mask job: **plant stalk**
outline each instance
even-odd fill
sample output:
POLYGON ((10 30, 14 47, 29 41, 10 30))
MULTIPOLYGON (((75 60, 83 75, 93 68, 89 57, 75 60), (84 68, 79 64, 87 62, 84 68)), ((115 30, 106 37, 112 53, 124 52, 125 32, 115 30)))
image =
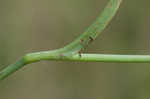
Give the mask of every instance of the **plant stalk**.
POLYGON ((24 66, 24 65, 36 62, 43 60, 57 60, 70 61, 74 61, 97 62, 124 62, 135 62, 139 61, 144 62, 144 58, 146 63, 147 62, 148 62, 149 57, 146 57, 146 55, 143 59, 143 56, 139 56, 138 58, 131 56, 127 57, 127 56, 108 55, 96 54, 81 54, 81 50, 82 52, 84 48, 96 39, 99 34, 104 30, 112 18, 113 18, 117 11, 119 7, 122 0, 110 0, 106 6, 103 11, 97 18, 95 22, 82 34, 75 40, 71 43, 62 48, 56 50, 50 51, 46 51, 34 53, 30 53, 26 55, 15 63, 15 64, 10 65, 4 69, 0 72, 0 80, 6 78, 13 73, 24 66), (119 56, 120 58, 122 60, 119 60, 119 56))

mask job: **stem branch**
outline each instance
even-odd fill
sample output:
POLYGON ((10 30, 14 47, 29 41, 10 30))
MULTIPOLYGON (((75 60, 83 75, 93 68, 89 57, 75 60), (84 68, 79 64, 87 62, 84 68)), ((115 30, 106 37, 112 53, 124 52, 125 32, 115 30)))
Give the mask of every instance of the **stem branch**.
POLYGON ((15 63, 15 64, 10 65, 4 69, 0 72, 0 80, 4 79, 5 78, 25 65, 31 63, 37 62, 43 60, 56 60, 73 61, 82 61, 89 62, 87 61, 96 62, 149 62, 150 59, 149 58, 150 56, 122 56, 112 55, 94 54, 81 54, 81 50, 82 50, 91 42, 95 40, 97 36, 101 33, 108 24, 113 17, 116 13, 120 5, 121 1, 122 0, 110 0, 104 9, 104 11, 99 15, 94 23, 82 34, 75 40, 71 43, 62 48, 51 51, 46 51, 34 53, 31 53, 26 55, 15 63))

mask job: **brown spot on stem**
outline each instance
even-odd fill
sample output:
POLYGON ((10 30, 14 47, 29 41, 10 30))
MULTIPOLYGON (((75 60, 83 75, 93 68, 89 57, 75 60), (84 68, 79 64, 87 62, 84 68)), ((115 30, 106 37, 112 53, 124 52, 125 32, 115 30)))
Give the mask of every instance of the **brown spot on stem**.
POLYGON ((82 52, 80 50, 78 53, 81 58, 82 56, 82 52))
POLYGON ((64 54, 60 54, 60 57, 64 57, 64 54))
POLYGON ((93 41, 94 40, 93 37, 90 36, 89 39, 89 43, 93 41))
POLYGON ((84 45, 84 40, 82 39, 80 39, 79 42, 81 45, 84 45))
POLYGON ((81 38, 79 42, 82 43, 85 41, 82 39, 81 38))

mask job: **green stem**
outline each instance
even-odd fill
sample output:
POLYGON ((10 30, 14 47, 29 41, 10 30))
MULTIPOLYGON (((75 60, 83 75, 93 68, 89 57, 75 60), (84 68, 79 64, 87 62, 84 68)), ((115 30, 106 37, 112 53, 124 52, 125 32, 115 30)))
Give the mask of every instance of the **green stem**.
POLYGON ((120 55, 104 54, 81 54, 81 56, 77 54, 77 55, 70 56, 66 57, 54 57, 50 55, 44 54, 47 56, 40 55, 34 54, 33 56, 33 54, 30 56, 26 56, 17 61, 16 63, 9 66, 2 71, 0 73, 0 80, 2 80, 8 76, 22 67, 28 63, 32 63, 37 61, 34 61, 38 59, 43 60, 48 60, 65 61, 72 61, 89 62, 103 62, 120 63, 150 63, 150 55, 120 55))
POLYGON ((63 48, 67 53, 65 54, 69 55, 68 54, 70 55, 71 54, 73 55, 79 52, 85 48, 86 48, 87 45, 89 45, 89 43, 93 42, 99 34, 103 31, 110 21, 114 16, 116 13, 119 7, 122 0, 110 0, 106 6, 103 11, 97 18, 95 22, 82 34, 74 41, 63 48))
POLYGON ((71 56, 79 53, 80 54, 82 49, 83 49, 90 43, 95 40, 97 36, 101 33, 108 24, 113 17, 116 13, 120 5, 122 0, 110 0, 106 6, 103 11, 97 18, 95 22, 83 33, 75 40, 71 43, 67 45, 63 48, 58 49, 53 51, 47 51, 39 52, 35 53, 27 54, 27 56, 38 56, 38 55, 42 57, 38 58, 35 58, 34 61, 39 61, 48 56, 51 56, 52 58, 59 57, 71 56))
POLYGON ((132 63, 150 63, 150 55, 124 55, 108 54, 79 54, 81 55, 77 54, 72 56, 68 56, 54 57, 53 55, 49 54, 50 55, 46 54, 36 54, 38 53, 35 54, 27 55, 24 57, 26 62, 31 63, 35 62, 38 60, 36 59, 43 60, 50 60, 65 61, 73 61, 88 62, 117 62, 132 63))
POLYGON ((22 58, 19 60, 14 64, 12 64, 7 67, 0 72, 0 80, 2 80, 16 71, 25 65, 26 65, 26 60, 25 62, 24 58, 22 58))
MULTIPOLYGON (((107 62, 118 63, 150 63, 150 55, 121 55, 105 54, 81 54, 81 56, 77 55, 74 55, 74 56, 62 59, 62 60, 70 61, 74 61, 87 62, 105 62, 109 63, 107 62)), ((61 59, 57 59, 60 60, 61 60, 61 59)))
MULTIPOLYGON (((95 61, 99 59, 97 59, 92 56, 97 56, 95 55, 89 55, 83 54, 81 57, 81 50, 82 50, 91 42, 95 40, 97 36, 101 33, 108 24, 113 17, 116 13, 120 5, 121 1, 122 0, 110 0, 106 6, 103 12, 102 13, 90 27, 74 41, 63 48, 58 49, 56 50, 50 51, 46 51, 34 53, 31 53, 26 55, 15 63, 15 64, 10 65, 0 72, 0 80, 1 80, 12 74, 12 73, 16 71, 25 65, 30 63, 37 62, 41 60, 61 60, 84 61, 91 61, 95 59, 95 61)), ((98 56, 96 57, 98 58, 98 56)))

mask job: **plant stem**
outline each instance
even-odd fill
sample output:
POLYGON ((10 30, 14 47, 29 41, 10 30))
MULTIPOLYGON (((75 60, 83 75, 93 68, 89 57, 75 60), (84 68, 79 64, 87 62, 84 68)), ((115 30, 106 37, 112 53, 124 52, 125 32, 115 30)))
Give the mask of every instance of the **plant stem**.
POLYGON ((0 80, 2 80, 13 73, 14 72, 16 71, 25 65, 26 65, 26 63, 24 59, 25 58, 22 58, 19 60, 14 64, 12 64, 7 67, 0 72, 0 80))
POLYGON ((70 56, 66 57, 54 57, 50 55, 45 54, 47 56, 43 56, 44 54, 40 55, 36 54, 32 55, 34 54, 30 55, 24 57, 19 60, 14 64, 10 65, 2 71, 0 73, 0 80, 2 80, 11 74, 19 69, 25 65, 29 63, 38 62, 38 60, 36 59, 43 60, 48 60, 65 61, 72 61, 89 62, 105 62, 109 63, 107 62, 116 63, 150 63, 150 55, 121 55, 105 54, 81 54, 81 56, 77 54, 77 55, 70 56))
MULTIPOLYGON (((80 61, 100 61, 110 62, 114 60, 111 55, 106 57, 105 55, 86 54, 82 54, 81 56, 81 50, 82 50, 90 43, 95 40, 97 36, 101 33, 108 24, 113 17, 116 13, 119 7, 120 6, 121 0, 110 0, 106 6, 104 10, 101 15, 99 15, 94 23, 82 34, 75 40, 71 43, 62 48, 56 50, 50 51, 46 51, 34 53, 31 53, 26 55, 15 63, 15 64, 10 65, 0 72, 0 80, 1 80, 12 74, 12 73, 16 71, 25 65, 31 63, 37 62, 43 60, 57 60, 80 61)), ((129 59, 125 58, 124 61, 129 59)), ((116 58, 116 63, 117 61, 117 56, 116 58)), ((123 59, 122 60, 123 62, 123 59)))
POLYGON ((93 42, 97 37, 106 27, 112 18, 113 18, 117 11, 120 5, 122 0, 110 0, 106 6, 103 11, 97 18, 95 22, 91 25, 90 26, 88 29, 75 40, 71 43, 64 47, 64 48, 67 52, 67 54, 75 54, 84 49, 84 47, 85 49, 88 44, 89 46, 89 43, 93 42))
POLYGON ((25 56, 25 59, 27 63, 30 63, 37 62, 37 59, 42 60, 50 60, 65 61, 73 61, 88 62, 116 62, 131 63, 150 63, 150 55, 124 55, 108 54, 80 54, 82 55, 77 54, 72 56, 67 56, 63 57, 65 56, 59 57, 53 57, 53 55, 41 54, 36 54, 38 53, 30 55, 25 56))
MULTIPOLYGON (((105 62, 109 63, 107 62, 118 63, 150 63, 150 55, 119 55, 113 54, 115 55, 111 54, 81 54, 81 56, 77 55, 74 55, 74 56, 62 59, 62 60, 70 61, 74 61, 87 62, 105 62)), ((61 60, 61 59, 57 59, 60 60, 61 60)))

